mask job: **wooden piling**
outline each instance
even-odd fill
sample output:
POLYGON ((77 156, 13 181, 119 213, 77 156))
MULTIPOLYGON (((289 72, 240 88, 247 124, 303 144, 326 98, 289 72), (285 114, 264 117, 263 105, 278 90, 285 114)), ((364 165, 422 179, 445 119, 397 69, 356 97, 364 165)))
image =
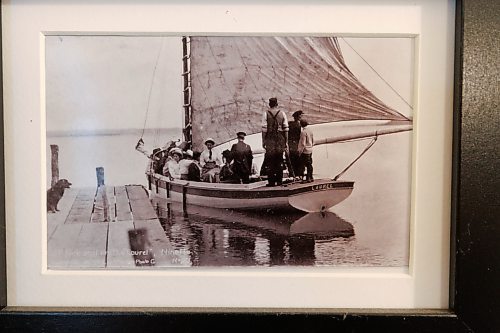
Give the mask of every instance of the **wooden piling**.
POLYGON ((50 145, 51 151, 51 177, 52 175, 51 182, 51 187, 52 187, 59 181, 59 177, 58 156, 58 152, 59 150, 58 145, 50 145))
POLYGON ((96 167, 97 184, 97 188, 98 187, 105 185, 104 178, 104 168, 102 167, 96 167))
POLYGON ((187 211, 187 186, 185 185, 184 184, 182 188, 183 202, 182 200, 183 204, 183 212, 186 213, 187 211))

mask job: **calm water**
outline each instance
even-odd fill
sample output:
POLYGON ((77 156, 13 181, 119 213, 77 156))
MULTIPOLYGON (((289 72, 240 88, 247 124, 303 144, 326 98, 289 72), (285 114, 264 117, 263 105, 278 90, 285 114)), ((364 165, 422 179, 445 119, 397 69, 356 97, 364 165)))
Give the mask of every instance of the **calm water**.
MULTIPOLYGON (((157 209, 162 224, 168 237, 174 245, 174 249, 188 254, 188 265, 201 266, 275 266, 283 265, 348 266, 354 265, 358 266, 389 265, 380 254, 365 248, 357 242, 353 225, 332 212, 307 214, 296 212, 249 212, 191 207, 184 214, 180 205, 159 203, 157 209)), ((392 265, 398 265, 395 261, 392 265)))
MULTIPOLYGON (((174 248, 188 254, 186 265, 201 266, 272 266, 287 265, 344 266, 389 266, 396 267, 408 265, 411 168, 411 131, 380 137, 376 143, 341 179, 355 180, 355 189, 349 198, 325 214, 310 214, 268 211, 249 213, 189 206, 187 213, 183 213, 180 206, 164 202, 154 202, 163 227, 174 248)), ((77 187, 96 186, 95 167, 104 166, 107 185, 146 184, 144 173, 146 165, 145 157, 133 149, 138 139, 134 134, 106 136, 47 137, 47 179, 50 180, 50 144, 59 144, 60 178, 67 178, 77 187)), ((362 152, 369 140, 356 141, 316 147, 313 154, 314 170, 317 178, 322 176, 333 177, 362 152)), ((333 132, 341 133, 348 128, 317 126, 315 130, 316 139, 333 132)), ((145 137, 146 145, 155 143, 153 138, 145 137)), ((174 138, 177 133, 167 133, 166 138, 174 138)), ((256 147, 252 137, 248 137, 247 142, 256 147)))

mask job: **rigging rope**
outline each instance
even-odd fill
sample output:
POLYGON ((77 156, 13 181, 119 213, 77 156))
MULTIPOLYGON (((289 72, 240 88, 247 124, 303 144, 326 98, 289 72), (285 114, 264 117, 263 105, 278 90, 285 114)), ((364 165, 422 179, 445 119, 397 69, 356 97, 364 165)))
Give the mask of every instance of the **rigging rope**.
MULTIPOLYGON (((412 110, 413 110, 413 107, 396 91, 380 74, 363 58, 347 41, 342 37, 341 37, 344 42, 364 61, 373 71, 373 72, 377 74, 377 75, 393 92, 412 110)), ((404 117, 408 119, 405 115, 404 117)))
POLYGON ((147 105, 145 117, 142 131, 140 139, 142 139, 143 138, 148 117, 150 103, 152 91, 154 80, 156 76, 156 72, 160 56, 161 55, 164 44, 164 38, 162 38, 162 40, 160 48, 158 53, 157 56, 151 80, 150 89, 149 89, 147 105))
POLYGON ((345 172, 361 158, 374 144, 377 140, 378 139, 378 135, 376 132, 375 136, 365 149, 362 151, 360 155, 356 158, 343 170, 337 175, 333 178, 334 181, 338 180, 345 172))

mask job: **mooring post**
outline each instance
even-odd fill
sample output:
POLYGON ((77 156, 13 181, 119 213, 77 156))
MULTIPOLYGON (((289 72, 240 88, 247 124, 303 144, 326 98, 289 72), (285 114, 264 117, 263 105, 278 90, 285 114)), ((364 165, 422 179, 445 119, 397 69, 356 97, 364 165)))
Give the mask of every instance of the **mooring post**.
POLYGON ((182 190, 183 206, 183 211, 186 215, 187 211, 187 186, 185 185, 183 185, 182 190))
POLYGON ((97 187, 103 186, 105 184, 104 179, 104 168, 102 167, 97 167, 96 169, 97 183, 97 187))
POLYGON ((50 145, 51 151, 51 177, 52 175, 51 182, 51 187, 52 187, 59 181, 59 177, 58 156, 58 149, 59 151, 58 145, 50 145))
POLYGON ((107 196, 105 183, 104 178, 104 168, 102 167, 97 167, 96 170, 97 182, 98 192, 100 189, 103 201, 103 206, 104 222, 109 222, 109 204, 107 196))

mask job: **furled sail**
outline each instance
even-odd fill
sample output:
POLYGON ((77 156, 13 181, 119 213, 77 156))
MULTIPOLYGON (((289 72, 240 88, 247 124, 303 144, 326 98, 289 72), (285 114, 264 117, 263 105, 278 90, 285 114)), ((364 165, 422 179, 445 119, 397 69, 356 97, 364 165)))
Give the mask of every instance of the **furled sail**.
POLYGON ((195 149, 202 149, 204 138, 213 137, 217 144, 234 138, 237 131, 255 133, 261 131, 261 118, 270 97, 276 97, 281 109, 285 111, 289 119, 294 111, 303 110, 309 122, 313 124, 346 120, 380 119, 387 120, 409 120, 404 116, 385 104, 366 88, 351 72, 345 63, 336 37, 191 37, 189 51, 184 57, 190 61, 189 76, 186 89, 190 91, 189 109, 191 114, 187 117, 191 125, 193 145, 195 149))

